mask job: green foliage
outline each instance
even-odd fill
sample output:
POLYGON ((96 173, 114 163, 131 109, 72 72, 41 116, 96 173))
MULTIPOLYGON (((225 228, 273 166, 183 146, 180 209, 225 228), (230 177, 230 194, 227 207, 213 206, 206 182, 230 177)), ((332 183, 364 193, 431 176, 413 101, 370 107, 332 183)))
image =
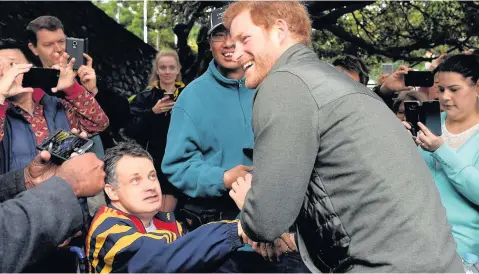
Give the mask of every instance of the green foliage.
MULTIPOLYGON (((425 69, 425 63, 444 52, 457 53, 469 48, 479 48, 479 4, 471 1, 393 1, 379 0, 374 2, 353 1, 339 2, 309 2, 310 13, 314 20, 313 25, 316 29, 312 36, 312 45, 319 57, 327 61, 331 61, 340 56, 351 54, 362 58, 370 68, 372 80, 377 80, 382 72, 382 63, 394 63, 394 69, 403 63, 421 71, 425 69)), ((205 23, 208 16, 208 8, 222 6, 222 2, 208 2, 179 0, 169 1, 156 1, 148 1, 148 43, 156 48, 174 46, 175 38, 172 28, 179 23, 189 24, 189 27, 193 26, 188 34, 187 44, 195 53, 199 50, 196 41, 201 24, 205 23)), ((143 40, 143 1, 94 0, 94 4, 115 20, 118 13, 120 14, 120 24, 143 40)))

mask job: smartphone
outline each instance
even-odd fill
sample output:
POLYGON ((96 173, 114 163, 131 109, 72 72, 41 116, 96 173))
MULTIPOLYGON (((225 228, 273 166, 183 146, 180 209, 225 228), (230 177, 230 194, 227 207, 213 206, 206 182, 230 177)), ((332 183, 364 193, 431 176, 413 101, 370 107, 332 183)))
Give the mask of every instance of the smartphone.
POLYGON ((22 87, 40 88, 46 93, 50 95, 55 96, 54 92, 51 92, 51 88, 53 88, 57 86, 60 74, 60 70, 45 68, 38 68, 34 67, 24 74, 22 82, 22 87))
POLYGON ((71 158, 72 153, 83 154, 92 147, 94 141, 80 137, 68 131, 60 130, 56 131, 53 135, 44 140, 41 144, 37 146, 37 149, 42 150, 46 150, 50 152, 52 156, 52 159, 58 163, 61 163, 71 158))
POLYGON ((164 96, 168 96, 170 100, 174 101, 175 100, 174 95, 174 93, 164 93, 164 96))
POLYGON ((434 76, 433 72, 429 71, 409 71, 408 74, 404 75, 404 82, 406 86, 421 87, 432 87, 434 84, 434 76))
POLYGON ((418 122, 420 122, 420 119, 421 105, 419 101, 404 101, 405 114, 406 120, 411 126, 411 132, 413 136, 416 136, 420 129, 419 130, 418 122))
POLYGON ((74 70, 78 70, 80 66, 85 65, 86 65, 86 58, 84 58, 83 54, 88 52, 88 39, 77 38, 67 37, 66 40, 66 52, 70 55, 70 59, 75 57, 75 63, 73 67, 74 70))
POLYGON ((440 104, 438 100, 434 100, 432 101, 424 101, 422 104, 422 113, 421 122, 433 133, 437 136, 442 136, 441 115, 440 104))
POLYGON ((382 66, 382 73, 385 74, 392 74, 393 72, 393 64, 391 63, 383 63, 382 66))

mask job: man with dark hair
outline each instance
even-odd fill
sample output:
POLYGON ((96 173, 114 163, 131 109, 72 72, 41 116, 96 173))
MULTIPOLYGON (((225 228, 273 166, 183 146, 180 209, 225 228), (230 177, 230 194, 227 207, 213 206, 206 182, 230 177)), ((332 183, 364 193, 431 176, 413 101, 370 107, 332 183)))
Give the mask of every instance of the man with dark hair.
POLYGON ((357 81, 366 86, 369 80, 369 71, 364 61, 357 57, 349 55, 347 55, 334 60, 333 64, 336 68, 342 71, 352 78, 353 80, 357 81))
POLYGON ((243 232, 237 220, 231 221, 222 221, 205 225, 183 236, 181 226, 175 220, 173 212, 160 212, 162 204, 162 192, 152 158, 149 153, 136 143, 122 143, 117 146, 107 150, 105 154, 105 190, 109 203, 99 210, 92 223, 87 237, 86 252, 90 265, 90 272, 95 273, 123 272, 128 273, 157 272, 161 273, 184 272, 213 272, 230 254, 243 245, 243 232))
MULTIPOLYGON (((127 99, 113 93, 108 90, 101 82, 97 80, 96 72, 93 68, 93 59, 85 53, 84 56, 87 60, 87 64, 81 66, 75 74, 77 75, 74 85, 87 91, 88 98, 93 98, 101 106, 102 112, 109 118, 110 126, 98 132, 99 136, 93 136, 94 145, 91 150, 101 159, 104 153, 104 146, 109 147, 114 146, 114 140, 113 136, 118 137, 120 128, 128 122, 130 115, 129 105, 127 99), (78 80, 81 84, 76 84, 78 80)), ((27 27, 28 46, 33 54, 39 58, 44 68, 49 68, 58 66, 60 61, 59 56, 65 55, 66 49, 66 38, 63 25, 57 17, 51 16, 40 16, 29 23, 27 27)), ((92 216, 100 206, 106 204, 103 199, 103 195, 99 194, 100 195, 87 199, 92 216)))
MULTIPOLYGON (((84 88, 93 95, 110 120, 110 126, 105 130, 100 133, 100 137, 94 137, 95 144, 100 147, 94 149, 98 156, 102 158, 103 152, 103 146, 108 147, 114 146, 115 140, 122 139, 119 133, 120 129, 126 126, 130 118, 130 111, 127 99, 109 90, 103 82, 99 80, 93 67, 93 60, 88 54, 84 54, 88 64, 80 66, 77 73, 78 75, 77 79, 84 88)), ((40 16, 29 23, 26 29, 28 41, 28 46, 33 54, 39 58, 43 67, 50 68, 59 64, 59 56, 63 55, 66 51, 66 37, 63 25, 57 17, 51 16, 40 16)))

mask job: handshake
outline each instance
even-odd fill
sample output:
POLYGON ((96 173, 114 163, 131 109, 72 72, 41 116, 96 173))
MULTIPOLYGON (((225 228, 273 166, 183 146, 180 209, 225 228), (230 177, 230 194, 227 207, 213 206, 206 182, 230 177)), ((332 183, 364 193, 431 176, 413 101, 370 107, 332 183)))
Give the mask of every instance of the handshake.
MULTIPOLYGON (((289 252, 297 251, 294 239, 294 234, 284 233, 272 243, 261 243, 255 242, 248 238, 244 232, 242 227, 241 222, 238 222, 238 236, 242 239, 243 243, 249 245, 266 260, 272 261, 275 259, 279 261, 280 256, 289 252)), ((251 187, 252 175, 248 173, 243 177, 238 177, 236 181, 231 184, 231 189, 229 193, 230 196, 234 201, 240 210, 243 208, 244 203, 247 193, 251 187)))

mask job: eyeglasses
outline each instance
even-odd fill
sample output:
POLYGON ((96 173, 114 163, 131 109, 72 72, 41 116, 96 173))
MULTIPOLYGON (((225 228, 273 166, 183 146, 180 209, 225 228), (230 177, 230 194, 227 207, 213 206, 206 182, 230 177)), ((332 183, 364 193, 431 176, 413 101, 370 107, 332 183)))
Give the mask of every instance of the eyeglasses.
POLYGON ((222 42, 226 41, 227 37, 230 37, 230 33, 226 31, 219 31, 221 32, 212 33, 211 36, 211 40, 214 42, 222 42))

